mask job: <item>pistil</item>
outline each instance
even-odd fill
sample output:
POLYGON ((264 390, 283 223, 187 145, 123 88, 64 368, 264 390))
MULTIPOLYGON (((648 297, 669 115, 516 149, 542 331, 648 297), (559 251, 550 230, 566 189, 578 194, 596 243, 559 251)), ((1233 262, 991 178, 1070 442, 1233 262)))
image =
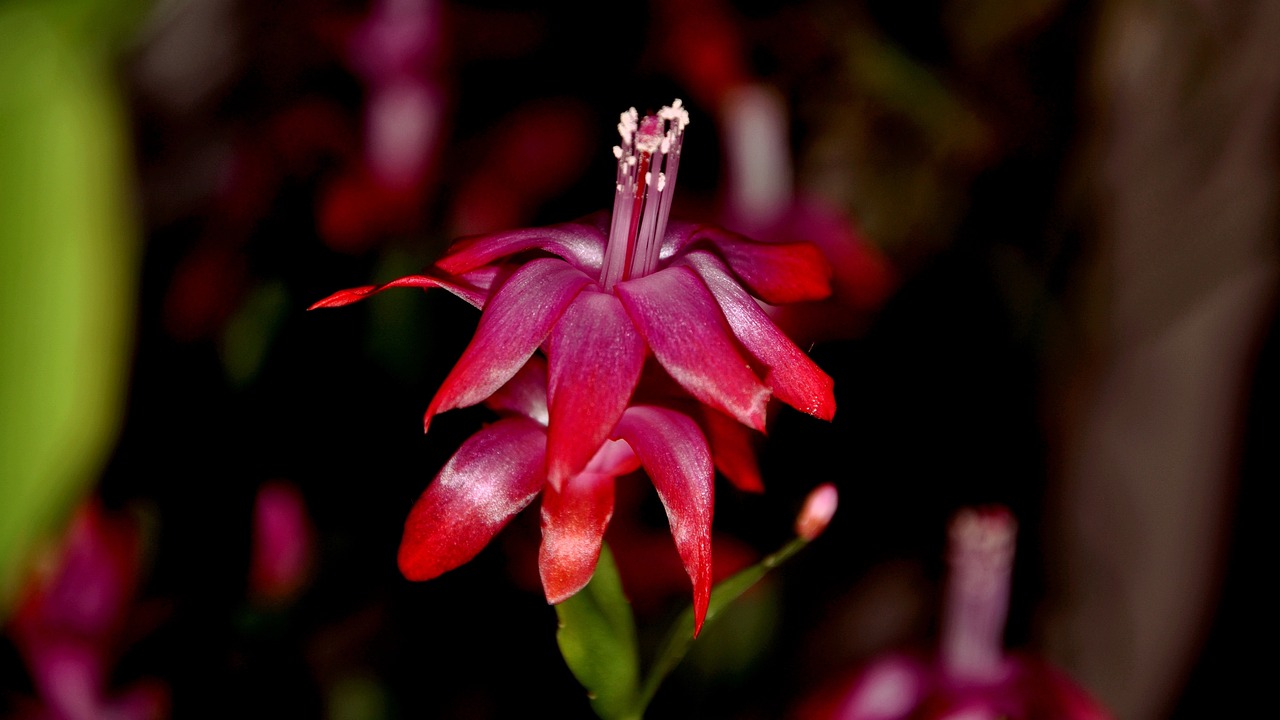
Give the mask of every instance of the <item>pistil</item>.
POLYGON ((982 682, 997 680, 1003 671, 1003 636, 1008 606, 1015 541, 1016 524, 1011 514, 1003 508, 961 511, 952 522, 949 541, 949 583, 943 620, 940 654, 947 673, 953 678, 982 682))
POLYGON ((610 234, 604 257, 600 281, 608 290, 619 282, 649 274, 656 269, 668 219, 678 168, 684 128, 688 123, 688 115, 677 98, 671 106, 664 107, 655 115, 648 115, 641 120, 634 107, 621 114, 618 129, 621 143, 613 148, 618 166, 610 234))

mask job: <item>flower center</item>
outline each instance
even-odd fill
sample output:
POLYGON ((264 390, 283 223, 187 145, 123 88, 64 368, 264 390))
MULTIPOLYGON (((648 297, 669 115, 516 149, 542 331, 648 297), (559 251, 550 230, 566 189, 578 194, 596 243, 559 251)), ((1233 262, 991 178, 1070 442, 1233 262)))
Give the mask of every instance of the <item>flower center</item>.
POLYGON ((609 237, 605 252, 600 281, 608 290, 619 282, 649 274, 656 269, 668 219, 678 168, 684 129, 688 123, 688 114, 678 98, 657 113, 640 119, 635 107, 621 114, 618 129, 622 141, 612 149, 618 161, 616 189, 609 237))

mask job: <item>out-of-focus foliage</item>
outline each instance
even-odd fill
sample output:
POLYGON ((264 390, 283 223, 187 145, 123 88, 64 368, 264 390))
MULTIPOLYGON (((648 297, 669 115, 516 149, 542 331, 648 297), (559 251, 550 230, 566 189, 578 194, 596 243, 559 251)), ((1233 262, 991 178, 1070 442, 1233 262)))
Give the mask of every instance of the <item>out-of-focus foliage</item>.
POLYGON ((102 0, 0 2, 0 221, 0 429, 0 618, 7 613, 24 558, 37 538, 65 516, 70 505, 96 474, 118 430, 132 329, 137 245, 124 117, 114 75, 113 52, 136 13, 137 3, 102 0))
POLYGON ((803 97, 798 112, 814 129, 804 161, 809 184, 853 213, 868 236, 907 266, 950 245, 956 228, 971 210, 973 182, 1011 155, 1045 119, 1027 67, 1032 44, 1063 11, 1062 0, 1036 0, 1015 5, 984 0, 955 0, 944 5, 937 33, 947 46, 930 46, 927 58, 892 39, 864 4, 830 3, 814 5, 823 45, 836 49, 820 92, 803 97))

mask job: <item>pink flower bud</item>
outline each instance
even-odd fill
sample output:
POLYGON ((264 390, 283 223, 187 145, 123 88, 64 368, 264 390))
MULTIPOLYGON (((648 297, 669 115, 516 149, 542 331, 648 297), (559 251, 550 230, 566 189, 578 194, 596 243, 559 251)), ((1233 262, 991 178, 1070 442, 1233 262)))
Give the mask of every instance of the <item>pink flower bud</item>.
POLYGON ((300 490, 295 486, 282 480, 264 484, 259 491, 254 510, 253 549, 249 581, 251 592, 256 598, 268 603, 282 603, 293 599, 305 584, 313 562, 315 538, 300 490))
POLYGON ((824 483, 816 488, 809 494, 801 511, 797 517, 795 528, 797 535, 807 541, 812 541, 826 529, 836 510, 838 501, 838 494, 834 485, 830 483, 824 483))

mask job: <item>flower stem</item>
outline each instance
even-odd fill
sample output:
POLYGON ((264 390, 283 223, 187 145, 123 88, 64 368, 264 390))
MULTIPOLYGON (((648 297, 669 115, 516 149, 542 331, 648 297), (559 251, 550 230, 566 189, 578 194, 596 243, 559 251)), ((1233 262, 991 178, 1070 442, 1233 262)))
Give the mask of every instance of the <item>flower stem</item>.
MULTIPOLYGON (((694 613, 691 606, 676 619, 662 645, 658 655, 641 687, 635 710, 635 717, 640 718, 663 681, 685 657, 693 642, 694 613)), ((703 629, 734 601, 754 586, 770 571, 780 566, 808 544, 808 540, 797 537, 769 556, 718 584, 713 588, 704 623, 703 629)))

